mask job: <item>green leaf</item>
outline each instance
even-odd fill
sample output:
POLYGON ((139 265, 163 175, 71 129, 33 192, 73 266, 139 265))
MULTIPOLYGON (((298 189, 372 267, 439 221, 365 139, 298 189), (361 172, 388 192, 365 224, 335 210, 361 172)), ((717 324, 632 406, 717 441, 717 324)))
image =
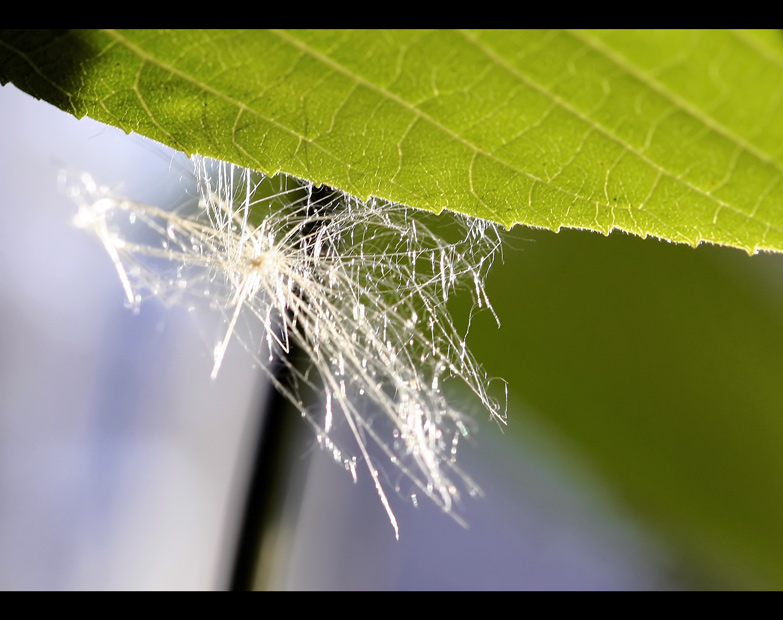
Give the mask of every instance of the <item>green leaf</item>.
POLYGON ((339 188, 364 198, 372 195, 439 212, 442 208, 490 219, 509 227, 519 224, 556 230, 571 227, 610 233, 613 229, 695 245, 704 241, 753 251, 783 251, 783 39, 777 32, 676 31, 610 32, 466 31, 105 31, 54 32, 4 31, 0 37, 0 82, 9 82, 80 117, 85 115, 159 140, 186 152, 206 154, 271 173, 281 171, 339 188))
POLYGON ((699 587, 783 588, 783 457, 783 354, 783 257, 776 255, 747 256, 730 248, 704 247, 699 250, 616 235, 604 238, 575 231, 552 232, 521 230, 510 232, 512 250, 505 251, 505 262, 488 278, 488 294, 503 324, 498 333, 491 316, 479 315, 472 321, 469 345, 491 375, 504 377, 509 382, 510 432, 528 436, 540 419, 566 439, 569 450, 589 457, 589 464, 655 532, 662 534, 701 582, 699 587), (524 411, 533 411, 529 421, 521 417, 524 411))

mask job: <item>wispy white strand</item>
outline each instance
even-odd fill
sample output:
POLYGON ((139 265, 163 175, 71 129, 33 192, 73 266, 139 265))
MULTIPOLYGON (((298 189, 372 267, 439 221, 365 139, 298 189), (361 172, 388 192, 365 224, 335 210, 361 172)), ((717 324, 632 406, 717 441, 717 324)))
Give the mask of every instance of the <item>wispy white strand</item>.
POLYGON ((263 352, 244 342, 277 387, 315 428, 319 443, 356 478, 357 459, 365 463, 397 536, 399 528, 369 446, 374 443, 386 459, 419 490, 461 523, 453 508, 462 488, 475 495, 480 490, 456 465, 457 444, 468 432, 470 418, 447 401, 442 384, 449 378, 460 379, 495 420, 505 424, 505 404, 489 396, 489 380, 467 348, 445 305, 458 287, 471 291, 476 307, 488 309, 497 318, 484 288, 484 278, 502 246, 497 226, 475 218, 454 218, 460 229, 457 241, 445 241, 425 226, 426 214, 373 198, 368 203, 338 192, 327 192, 282 176, 271 178, 222 162, 194 157, 200 207, 170 211, 120 198, 85 174, 69 190, 79 206, 77 222, 100 237, 116 269, 129 303, 137 310, 144 296, 157 296, 172 304, 206 299, 225 314, 227 325, 224 337, 215 348, 212 377, 216 377, 241 316, 252 317, 263 335, 263 352), (348 452, 337 445, 335 427, 343 420, 357 446, 348 452), (325 393, 324 411, 314 414, 306 399, 306 393, 325 393), (287 379, 280 379, 267 362, 277 359, 287 369, 287 379), (310 360, 303 367, 287 356, 296 347, 310 360))

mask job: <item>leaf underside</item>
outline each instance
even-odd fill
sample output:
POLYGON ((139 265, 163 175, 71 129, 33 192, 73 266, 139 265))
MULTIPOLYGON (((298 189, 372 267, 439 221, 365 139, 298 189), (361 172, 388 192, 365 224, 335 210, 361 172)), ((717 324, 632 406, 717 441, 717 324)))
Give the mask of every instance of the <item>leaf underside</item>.
POLYGON ((84 115, 157 140, 190 154, 200 153, 271 173, 282 172, 333 186, 363 198, 374 196, 437 212, 444 209, 492 220, 508 227, 520 224, 554 230, 570 227, 610 233, 613 229, 694 245, 707 241, 750 251, 783 251, 783 39, 776 31, 678 31, 124 31, 1 31, 0 36, 0 78, 79 117, 84 115))

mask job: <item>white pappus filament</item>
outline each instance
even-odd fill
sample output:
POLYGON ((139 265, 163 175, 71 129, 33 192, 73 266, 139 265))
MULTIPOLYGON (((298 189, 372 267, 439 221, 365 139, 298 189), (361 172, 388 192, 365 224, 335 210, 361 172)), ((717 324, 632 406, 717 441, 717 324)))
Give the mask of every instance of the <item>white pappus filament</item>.
POLYGON ((445 303, 456 288, 469 289, 477 306, 494 312, 484 289, 484 277, 502 247, 497 226, 479 219, 454 217, 457 241, 445 241, 424 224, 431 215, 380 200, 361 201, 346 194, 309 185, 281 175, 272 178, 222 162, 194 157, 199 203, 171 211, 118 197, 85 174, 68 190, 80 208, 76 222, 98 235, 116 268, 129 303, 137 310, 144 296, 157 296, 173 304, 206 299, 225 314, 227 328, 214 353, 213 378, 219 372, 223 357, 241 316, 252 319, 263 339, 261 350, 243 341, 276 386, 314 427, 320 444, 356 478, 357 459, 364 462, 397 536, 398 526, 377 466, 386 458, 400 479, 412 481, 411 501, 416 505, 420 491, 461 523, 453 508, 462 488, 475 495, 479 488, 456 466, 457 443, 469 433, 470 417, 446 399, 442 384, 450 378, 460 379, 495 420, 505 423, 505 405, 488 394, 489 382, 451 319, 445 303), (356 448, 345 451, 334 432, 338 426, 347 428, 356 448), (305 394, 324 394, 320 411, 314 411, 305 394), (298 348, 306 363, 302 364, 288 355, 298 348), (282 374, 267 362, 277 359, 284 369, 282 374))

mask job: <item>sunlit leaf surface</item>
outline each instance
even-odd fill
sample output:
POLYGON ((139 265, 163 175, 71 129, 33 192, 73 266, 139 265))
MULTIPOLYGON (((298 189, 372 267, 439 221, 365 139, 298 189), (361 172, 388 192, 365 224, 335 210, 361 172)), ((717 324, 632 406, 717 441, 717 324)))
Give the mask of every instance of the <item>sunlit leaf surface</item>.
POLYGON ((270 172, 283 171, 365 197, 373 195, 437 212, 442 208, 490 219, 509 227, 520 224, 556 230, 569 227, 608 232, 614 229, 695 245, 704 241, 754 250, 783 250, 783 37, 774 32, 678 31, 609 32, 519 31, 106 31, 49 32, 5 32, 0 43, 0 78, 79 116, 85 115, 161 141, 189 153, 201 153, 270 172))

